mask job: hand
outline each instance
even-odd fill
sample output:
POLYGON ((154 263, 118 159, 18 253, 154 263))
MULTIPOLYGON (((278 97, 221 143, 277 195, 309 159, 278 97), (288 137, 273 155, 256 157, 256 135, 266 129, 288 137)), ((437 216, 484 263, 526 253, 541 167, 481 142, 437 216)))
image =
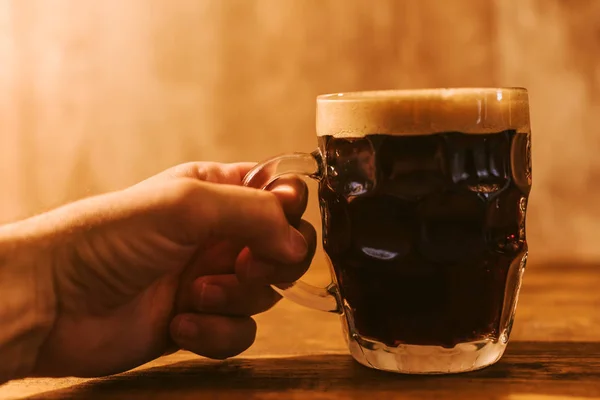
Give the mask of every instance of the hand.
POLYGON ((237 355, 254 342, 256 326, 251 316, 271 308, 280 298, 268 284, 294 281, 304 273, 314 253, 316 242, 314 228, 300 219, 306 205, 307 189, 301 180, 293 179, 282 182, 270 192, 240 187, 241 181, 251 164, 192 163, 176 167, 128 189, 79 201, 20 224, 20 230, 50 248, 52 256, 45 264, 52 269, 57 314, 50 331, 39 351, 33 374, 40 376, 98 376, 125 371, 158 357, 171 349, 183 348, 203 356, 219 359, 237 355))

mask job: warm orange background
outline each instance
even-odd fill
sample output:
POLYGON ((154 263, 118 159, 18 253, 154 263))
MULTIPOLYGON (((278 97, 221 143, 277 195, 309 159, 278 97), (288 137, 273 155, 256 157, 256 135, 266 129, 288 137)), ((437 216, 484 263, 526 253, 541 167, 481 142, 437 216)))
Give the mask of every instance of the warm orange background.
MULTIPOLYGON (((530 90, 534 160, 534 184, 528 218, 531 259, 542 260, 561 258, 600 259, 600 206, 595 206, 599 198, 600 160, 594 157, 600 144, 597 120, 600 105, 599 38, 600 0, 450 0, 103 0, 0 0, 0 222, 23 217, 80 197, 127 186, 173 164, 194 160, 258 160, 273 154, 293 150, 311 150, 314 145, 314 97, 320 93, 350 90, 450 86, 524 86, 530 90)), ((316 222, 316 202, 312 203, 309 218, 316 222)))

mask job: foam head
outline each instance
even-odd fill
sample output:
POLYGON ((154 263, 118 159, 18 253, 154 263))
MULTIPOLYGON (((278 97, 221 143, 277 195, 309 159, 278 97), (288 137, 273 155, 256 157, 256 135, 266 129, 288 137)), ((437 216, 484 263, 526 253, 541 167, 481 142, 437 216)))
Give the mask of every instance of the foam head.
POLYGON ((458 132, 474 134, 492 133, 507 130, 515 130, 519 132, 529 132, 529 115, 528 92, 523 88, 451 88, 441 89, 394 90, 340 93, 317 96, 317 135, 322 136, 329 135, 337 137, 360 137, 371 134, 406 135, 425 135, 446 132, 458 132))

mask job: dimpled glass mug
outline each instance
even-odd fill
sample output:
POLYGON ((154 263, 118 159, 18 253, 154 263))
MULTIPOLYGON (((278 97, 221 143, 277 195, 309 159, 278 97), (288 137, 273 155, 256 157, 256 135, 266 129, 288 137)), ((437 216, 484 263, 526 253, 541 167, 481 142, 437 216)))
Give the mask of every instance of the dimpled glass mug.
POLYGON ((296 153, 277 156, 258 165, 243 179, 246 186, 265 189, 276 179, 287 174, 305 175, 318 181, 324 248, 332 268, 332 282, 327 288, 317 288, 300 281, 274 287, 282 295, 305 306, 340 314, 350 353, 360 363, 373 368, 395 372, 424 374, 465 372, 489 366, 501 358, 507 346, 527 257, 525 217, 531 182, 530 131, 528 93, 523 88, 458 88, 360 92, 317 96, 317 127, 318 149, 309 154, 296 153))

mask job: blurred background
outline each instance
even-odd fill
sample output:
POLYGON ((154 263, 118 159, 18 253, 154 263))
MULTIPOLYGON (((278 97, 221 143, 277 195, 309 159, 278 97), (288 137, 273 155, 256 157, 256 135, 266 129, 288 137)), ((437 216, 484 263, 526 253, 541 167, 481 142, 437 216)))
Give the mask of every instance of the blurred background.
MULTIPOLYGON (((600 260, 600 187, 600 158, 594 158, 600 146, 600 129, 596 120, 600 114, 600 1, 594 0, 375 0, 0 0, 0 223, 19 219, 82 197, 127 186, 174 164, 195 160, 231 161, 260 159, 286 151, 311 151, 316 144, 314 128, 315 96, 322 93, 354 90, 454 86, 524 86, 530 90, 533 138, 533 188, 528 216, 528 234, 532 261, 567 259, 590 261, 600 260)), ((317 203, 313 197, 307 219, 318 225, 317 203)))

